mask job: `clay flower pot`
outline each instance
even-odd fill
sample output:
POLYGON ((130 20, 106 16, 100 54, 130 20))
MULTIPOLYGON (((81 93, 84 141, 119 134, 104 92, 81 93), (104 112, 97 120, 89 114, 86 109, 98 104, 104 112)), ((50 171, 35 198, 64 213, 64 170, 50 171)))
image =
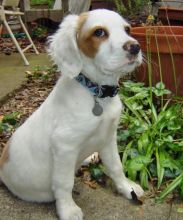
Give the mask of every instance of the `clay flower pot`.
POLYGON ((150 68, 152 68, 152 71, 148 70, 148 65, 144 63, 141 67, 137 70, 136 75, 138 81, 143 81, 147 83, 149 82, 149 76, 152 79, 152 84, 154 85, 161 80, 162 75, 162 80, 165 84, 167 88, 171 90, 174 94, 179 96, 183 96, 183 88, 182 90, 183 82, 183 27, 179 26, 147 26, 145 27, 140 27, 132 28, 132 33, 131 31, 132 36, 138 40, 149 64, 150 68), (152 72, 152 74, 149 75, 149 72, 152 72))
POLYGON ((163 6, 159 8, 158 13, 158 17, 162 22, 163 24, 167 24, 166 25, 170 23, 172 25, 179 25, 183 24, 183 8, 177 8, 168 6, 164 7, 163 6))

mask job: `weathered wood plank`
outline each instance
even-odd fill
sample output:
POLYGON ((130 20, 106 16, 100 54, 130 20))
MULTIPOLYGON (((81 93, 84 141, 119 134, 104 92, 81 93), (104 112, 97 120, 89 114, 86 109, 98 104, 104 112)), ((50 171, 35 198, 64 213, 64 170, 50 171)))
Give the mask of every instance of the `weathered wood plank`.
POLYGON ((26 11, 25 12, 26 22, 32 22, 38 19, 42 18, 46 18, 54 21, 55 22, 60 22, 62 19, 63 15, 63 11, 61 10, 55 10, 43 9, 39 9, 33 10, 35 9, 31 9, 26 11))
POLYGON ((28 22, 32 22, 38 19, 43 18, 49 19, 55 22, 60 22, 62 19, 64 15, 68 10, 68 0, 62 0, 62 9, 36 9, 31 8, 30 4, 30 0, 23 0, 23 6, 21 3, 21 8, 24 10, 25 14, 25 21, 28 22))

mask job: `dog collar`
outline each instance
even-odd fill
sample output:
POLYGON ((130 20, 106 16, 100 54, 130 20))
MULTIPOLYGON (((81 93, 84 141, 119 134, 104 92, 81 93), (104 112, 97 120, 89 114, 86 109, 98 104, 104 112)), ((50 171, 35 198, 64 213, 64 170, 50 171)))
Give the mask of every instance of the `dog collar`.
POLYGON ((106 85, 98 85, 98 84, 91 81, 91 80, 81 73, 76 77, 75 78, 76 80, 85 87, 89 89, 89 90, 95 97, 100 98, 112 97, 116 96, 119 90, 119 86, 117 85, 112 86, 106 85))

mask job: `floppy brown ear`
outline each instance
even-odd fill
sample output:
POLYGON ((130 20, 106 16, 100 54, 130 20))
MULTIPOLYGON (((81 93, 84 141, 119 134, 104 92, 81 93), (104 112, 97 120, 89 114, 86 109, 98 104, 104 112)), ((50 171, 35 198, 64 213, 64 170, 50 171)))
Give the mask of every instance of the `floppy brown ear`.
POLYGON ((49 43, 50 43, 48 51, 52 58, 55 63, 64 76, 65 75, 66 75, 72 78, 76 76, 81 72, 82 68, 82 62, 77 44, 76 39, 77 28, 78 16, 76 15, 68 15, 61 24, 58 30, 54 35, 49 38, 49 43))

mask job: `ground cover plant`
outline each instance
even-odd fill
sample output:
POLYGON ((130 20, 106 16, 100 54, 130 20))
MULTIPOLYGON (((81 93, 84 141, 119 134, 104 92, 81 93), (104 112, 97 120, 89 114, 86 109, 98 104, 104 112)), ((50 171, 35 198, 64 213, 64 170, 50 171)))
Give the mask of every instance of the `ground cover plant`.
POLYGON ((143 83, 136 83, 128 81, 130 82, 124 82, 120 92, 120 96, 125 106, 125 108, 121 116, 121 124, 118 132, 119 150, 124 168, 129 178, 133 180, 139 180, 143 188, 149 188, 149 181, 159 189, 164 189, 157 199, 159 201, 165 198, 165 196, 176 188, 178 189, 180 194, 183 195, 183 115, 182 104, 170 104, 171 99, 168 99, 166 102, 162 99, 164 95, 168 95, 171 91, 166 90, 164 84, 161 82, 154 87, 145 87, 143 83), (167 187, 165 186, 169 183, 167 187))

